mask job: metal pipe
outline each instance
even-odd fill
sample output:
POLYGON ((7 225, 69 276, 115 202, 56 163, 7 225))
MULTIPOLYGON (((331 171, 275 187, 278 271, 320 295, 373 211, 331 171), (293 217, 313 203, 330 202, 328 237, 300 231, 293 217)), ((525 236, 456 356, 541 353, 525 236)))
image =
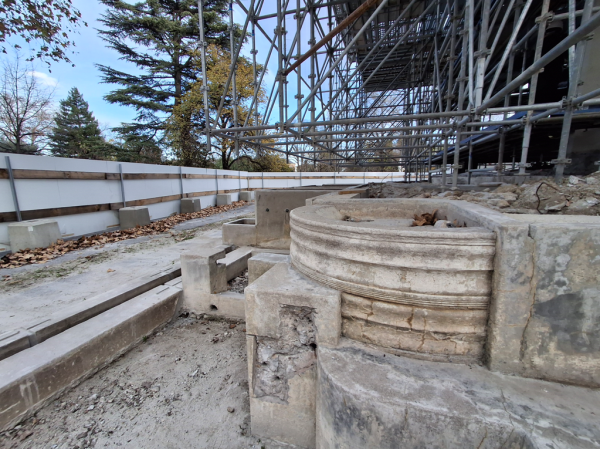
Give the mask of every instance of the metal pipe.
POLYGON ((203 15, 203 6, 204 0, 198 0, 199 19, 200 39, 201 58, 202 74, 202 84, 204 107, 205 129, 206 137, 207 153, 211 154, 210 119, 208 96, 208 82, 207 75, 206 52, 207 44, 205 40, 205 35, 203 15))
POLYGON ((285 75, 289 74, 311 56, 316 53, 318 49, 322 47, 332 40, 335 36, 345 29, 376 3, 382 0, 368 0, 362 4, 322 39, 301 57, 285 71, 285 75))
POLYGON ((537 73, 550 62, 557 58, 571 46, 583 39, 600 25, 600 13, 596 13, 589 21, 582 25, 572 34, 568 36, 528 68, 512 81, 486 101, 474 112, 480 115, 482 111, 495 104, 508 93, 512 92, 515 88, 520 86, 534 74, 537 73))

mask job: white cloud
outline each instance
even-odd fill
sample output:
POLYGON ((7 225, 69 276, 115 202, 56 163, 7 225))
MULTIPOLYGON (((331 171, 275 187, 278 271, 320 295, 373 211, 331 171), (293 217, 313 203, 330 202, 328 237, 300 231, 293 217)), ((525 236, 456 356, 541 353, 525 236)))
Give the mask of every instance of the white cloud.
POLYGON ((38 79, 42 84, 47 86, 54 87, 58 86, 58 80, 42 72, 34 71, 32 71, 27 73, 38 79))

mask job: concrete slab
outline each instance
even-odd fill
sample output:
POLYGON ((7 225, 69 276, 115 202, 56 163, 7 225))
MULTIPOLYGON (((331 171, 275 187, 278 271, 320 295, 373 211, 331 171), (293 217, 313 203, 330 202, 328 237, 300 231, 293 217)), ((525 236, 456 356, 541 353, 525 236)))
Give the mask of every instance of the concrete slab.
POLYGON ((148 292, 61 333, 32 348, 27 349, 0 362, 0 430, 5 430, 33 413, 66 389, 115 359, 157 328, 172 319, 177 309, 181 290, 175 287, 161 286, 148 292))
POLYGON ((353 341, 342 339, 338 348, 320 345, 318 349, 317 448, 349 447, 373 447, 388 449, 402 447, 453 448, 553 448, 558 449, 591 448, 600 446, 600 428, 597 423, 600 412, 600 390, 578 387, 493 373, 482 367, 421 361, 406 357, 395 357, 353 341))
POLYGON ((130 299, 140 295, 181 275, 181 268, 177 265, 125 283, 116 288, 56 312, 24 328, 14 330, 3 338, 0 333, 0 360, 8 357, 29 347, 34 346, 64 331, 130 299))
POLYGON ((61 238, 61 235, 57 221, 50 219, 38 219, 8 224, 9 241, 10 243, 10 249, 14 252, 26 249, 45 248, 51 245, 61 238))
POLYGON ((133 207, 127 207, 119 209, 119 213, 120 229, 127 229, 134 228, 137 226, 144 226, 150 224, 150 217, 148 207, 138 206, 133 207))
POLYGON ((200 211, 202 208, 200 198, 182 198, 181 201, 180 207, 181 213, 191 213, 200 211))
POLYGON ((228 205, 232 203, 232 195, 230 194, 217 194, 217 206, 228 205))

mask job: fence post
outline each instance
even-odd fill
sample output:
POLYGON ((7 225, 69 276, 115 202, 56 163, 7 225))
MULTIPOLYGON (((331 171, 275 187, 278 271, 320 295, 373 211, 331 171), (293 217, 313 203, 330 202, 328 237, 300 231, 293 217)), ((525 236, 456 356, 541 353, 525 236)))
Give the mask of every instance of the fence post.
POLYGON ((264 172, 261 172, 262 180, 262 189, 264 189, 264 172))
POLYGON ((9 155, 5 157, 10 183, 12 195, 18 222, 22 222, 22 218, 17 195, 16 187, 13 174, 9 155))
POLYGON ((123 207, 127 207, 126 202, 125 192, 124 185, 124 180, 123 175, 122 164, 119 164, 120 183, 122 198, 123 203, 123 207))
POLYGON ((184 196, 183 181, 183 177, 182 168, 183 167, 179 166, 180 184, 181 197, 183 200, 184 196))
POLYGON ((218 195, 219 186, 218 181, 218 169, 215 169, 215 173, 216 189, 216 194, 218 195))

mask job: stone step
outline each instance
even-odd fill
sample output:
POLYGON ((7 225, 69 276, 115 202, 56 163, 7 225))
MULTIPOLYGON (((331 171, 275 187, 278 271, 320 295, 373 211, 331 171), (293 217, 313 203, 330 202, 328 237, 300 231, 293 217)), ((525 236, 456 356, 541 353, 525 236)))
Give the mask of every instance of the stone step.
POLYGON ((6 430, 32 414, 66 390, 117 358, 159 327, 171 320, 178 312, 180 301, 181 289, 173 286, 162 285, 71 328, 35 346, 22 351, 0 362, 0 431, 6 430))
POLYGON ((15 329, 0 333, 0 360, 4 359, 23 350, 36 345, 64 331, 122 303, 181 276, 181 269, 179 263, 150 275, 144 276, 125 283, 118 287, 96 296, 85 300, 50 315, 42 320, 30 325, 25 328, 15 329))

